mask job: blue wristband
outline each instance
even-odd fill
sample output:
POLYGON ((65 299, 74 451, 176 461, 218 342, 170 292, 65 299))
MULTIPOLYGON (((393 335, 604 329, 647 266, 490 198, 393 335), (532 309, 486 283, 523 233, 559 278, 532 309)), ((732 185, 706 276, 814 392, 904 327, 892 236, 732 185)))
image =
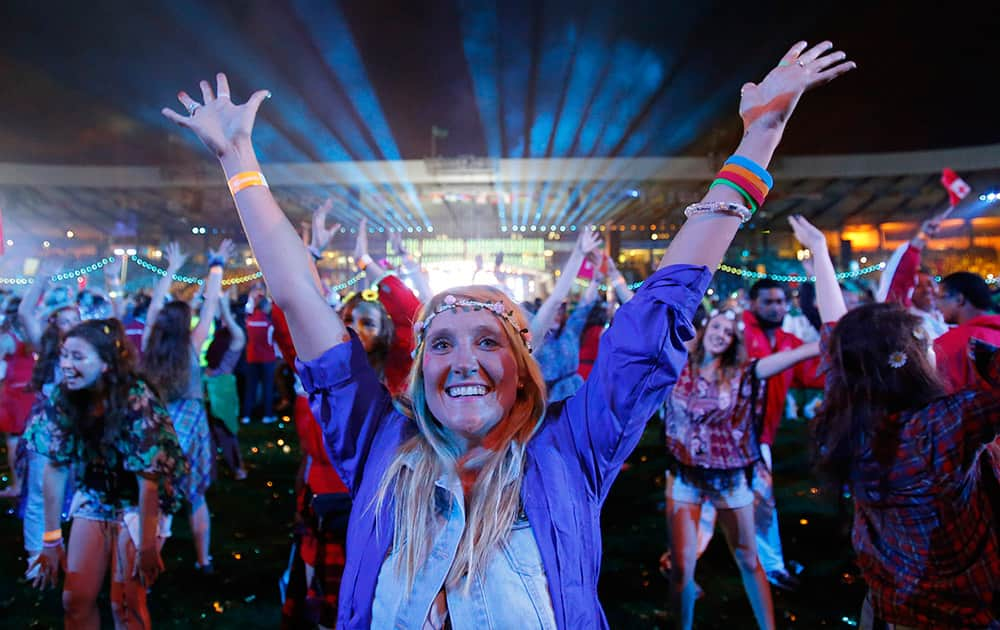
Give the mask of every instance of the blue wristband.
POLYGON ((767 170, 748 158, 738 155, 734 155, 726 160, 725 164, 734 164, 742 167, 752 172, 756 175, 764 182, 768 189, 773 188, 773 178, 767 170))

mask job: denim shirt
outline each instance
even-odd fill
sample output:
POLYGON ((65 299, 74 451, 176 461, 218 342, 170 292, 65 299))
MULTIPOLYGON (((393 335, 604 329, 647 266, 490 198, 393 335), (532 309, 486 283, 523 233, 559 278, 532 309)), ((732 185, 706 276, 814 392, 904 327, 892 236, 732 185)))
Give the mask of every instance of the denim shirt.
POLYGON ((486 570, 468 585, 463 581, 455 587, 445 587, 445 580, 453 564, 459 543, 466 524, 463 489, 456 475, 444 475, 436 481, 435 494, 440 525, 426 562, 418 569, 412 589, 407 594, 404 575, 396 570, 397 555, 403 550, 394 550, 384 561, 378 576, 372 612, 372 627, 422 630, 428 617, 428 612, 442 588, 446 588, 447 612, 451 627, 504 630, 508 628, 527 630, 555 630, 557 626, 540 554, 528 520, 524 517, 515 522, 509 537, 489 558, 486 570))
MULTIPOLYGON (((527 445, 521 499, 542 560, 557 626, 562 629, 609 627, 597 597, 601 558, 600 512, 613 480, 637 444, 647 422, 669 393, 687 359, 684 343, 695 336, 691 318, 713 275, 705 267, 674 265, 655 272, 620 310, 600 341, 600 351, 590 377, 574 396, 548 407, 538 429, 527 445)), ((393 401, 368 364, 362 344, 352 332, 350 342, 337 344, 310 362, 297 361, 298 372, 309 395, 311 410, 322 428, 330 459, 355 499, 347 534, 347 557, 340 591, 337 628, 345 629, 370 628, 378 576, 392 544, 394 525, 390 501, 379 510, 375 500, 379 484, 403 442, 416 432, 415 424, 395 408, 393 401)))

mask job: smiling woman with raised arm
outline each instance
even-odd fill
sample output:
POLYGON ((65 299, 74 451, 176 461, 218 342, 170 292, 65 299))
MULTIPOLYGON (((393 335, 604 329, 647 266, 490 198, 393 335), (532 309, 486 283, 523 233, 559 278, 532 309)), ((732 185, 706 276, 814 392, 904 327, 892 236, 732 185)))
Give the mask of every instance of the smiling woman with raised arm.
POLYGON ((268 92, 256 92, 245 105, 234 105, 225 75, 217 77, 218 96, 202 81, 203 104, 181 93, 188 117, 166 109, 165 116, 194 132, 219 157, 253 250, 277 303, 285 310, 300 360, 299 371, 332 459, 356 499, 348 529, 348 555, 339 601, 338 628, 396 627, 595 628, 608 626, 596 594, 601 560, 600 510, 615 477, 686 362, 685 342, 693 335, 690 319, 740 222, 751 213, 742 203, 760 204, 768 176, 764 169, 802 92, 854 67, 825 43, 810 49, 800 42, 759 85, 746 85, 740 107, 747 129, 730 173, 688 212, 692 216, 672 242, 659 269, 620 311, 601 341, 601 350, 588 382, 568 400, 548 406, 541 374, 531 356, 527 325, 518 307, 504 294, 488 287, 459 287, 434 296, 424 308, 415 327, 416 351, 408 398, 396 404, 377 380, 355 335, 349 334, 312 283, 302 242, 268 190, 250 140, 255 114, 268 92))

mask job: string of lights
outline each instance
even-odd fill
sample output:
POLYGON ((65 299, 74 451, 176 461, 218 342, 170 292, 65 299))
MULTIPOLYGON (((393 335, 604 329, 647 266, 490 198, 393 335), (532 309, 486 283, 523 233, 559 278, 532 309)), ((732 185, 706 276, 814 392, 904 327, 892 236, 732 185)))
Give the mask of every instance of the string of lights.
MULTIPOLYGON (((769 279, 779 282, 796 282, 815 281, 815 276, 808 276, 784 274, 769 274, 735 267, 725 264, 720 264, 719 269, 724 272, 754 280, 769 279)), ((883 270, 886 265, 885 261, 860 268, 856 270, 843 272, 838 272, 836 276, 838 280, 852 279, 869 274, 874 272, 883 270)))

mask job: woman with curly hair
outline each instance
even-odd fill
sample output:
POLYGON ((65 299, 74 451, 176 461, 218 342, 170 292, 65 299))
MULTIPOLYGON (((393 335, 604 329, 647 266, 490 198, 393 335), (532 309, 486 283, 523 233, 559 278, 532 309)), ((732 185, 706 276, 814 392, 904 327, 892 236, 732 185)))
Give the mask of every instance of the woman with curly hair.
POLYGON ((170 516, 181 504, 176 484, 188 468, 169 417, 155 393, 136 373, 133 353, 118 320, 88 320, 69 331, 63 341, 60 360, 62 380, 30 426, 26 438, 30 449, 48 458, 44 471, 44 508, 45 530, 35 586, 56 585, 61 570, 67 573, 62 595, 66 628, 99 629, 100 615, 96 603, 106 573, 111 569, 111 601, 116 627, 151 627, 145 594, 164 567, 159 552, 169 531, 170 516), (72 468, 77 485, 70 510, 71 525, 68 548, 64 550, 60 518, 66 479, 72 468))

